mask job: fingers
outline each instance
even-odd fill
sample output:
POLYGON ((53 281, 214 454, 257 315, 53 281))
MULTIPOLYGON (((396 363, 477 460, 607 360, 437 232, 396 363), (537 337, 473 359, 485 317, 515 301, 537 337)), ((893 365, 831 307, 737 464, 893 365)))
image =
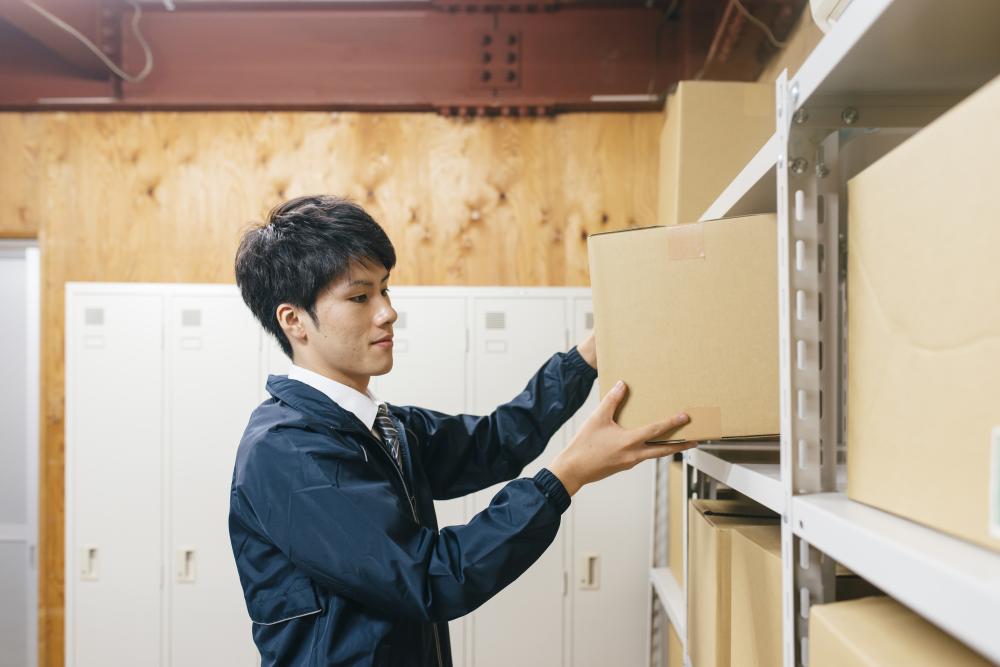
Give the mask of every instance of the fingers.
POLYGON ((599 413, 609 421, 613 421, 615 413, 626 395, 626 391, 627 387, 623 381, 618 381, 614 387, 606 394, 595 412, 599 413))
POLYGON ((695 448, 698 443, 694 442, 685 442, 666 445, 645 445, 639 454, 640 460, 645 460, 667 456, 690 449, 695 448))
POLYGON ((636 429, 633 433, 639 442, 647 442, 651 440, 657 439, 674 431, 688 423, 690 419, 685 413, 678 413, 669 419, 636 429))

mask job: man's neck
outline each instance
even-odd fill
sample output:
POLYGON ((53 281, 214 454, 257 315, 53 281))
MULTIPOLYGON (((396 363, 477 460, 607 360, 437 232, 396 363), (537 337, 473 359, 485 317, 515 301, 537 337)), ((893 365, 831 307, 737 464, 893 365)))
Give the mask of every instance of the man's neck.
POLYGON ((308 359, 304 359, 299 355, 294 355, 292 361, 295 365, 349 387, 363 394, 367 395, 370 376, 350 376, 340 372, 324 364, 312 362, 308 359))

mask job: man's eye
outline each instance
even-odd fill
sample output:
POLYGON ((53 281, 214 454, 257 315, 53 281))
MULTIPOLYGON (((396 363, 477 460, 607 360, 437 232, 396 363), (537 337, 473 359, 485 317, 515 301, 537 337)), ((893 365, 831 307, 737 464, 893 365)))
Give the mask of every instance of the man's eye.
POLYGON ((358 303, 365 303, 368 299, 367 295, 361 295, 354 297, 350 298, 351 301, 358 303))
POLYGON ((389 288, 385 288, 382 290, 382 294, 385 296, 387 296, 389 294, 390 290, 389 288))

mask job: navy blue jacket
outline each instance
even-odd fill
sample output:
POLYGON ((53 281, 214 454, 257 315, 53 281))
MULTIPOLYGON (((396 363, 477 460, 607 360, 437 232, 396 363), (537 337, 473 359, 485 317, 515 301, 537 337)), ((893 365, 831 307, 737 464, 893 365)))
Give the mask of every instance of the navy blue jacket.
POLYGON ((389 406, 401 436, 402 475, 379 440, 355 416, 312 387, 284 376, 270 376, 266 386, 272 397, 254 409, 238 450, 231 490, 230 537, 256 643, 265 667, 273 665, 451 665, 447 621, 470 613, 521 575, 553 542, 570 499, 560 481, 547 470, 509 482, 469 524, 438 529, 432 500, 455 498, 516 477, 585 401, 597 374, 574 349, 549 359, 519 395, 487 416, 447 415, 421 408, 389 406))

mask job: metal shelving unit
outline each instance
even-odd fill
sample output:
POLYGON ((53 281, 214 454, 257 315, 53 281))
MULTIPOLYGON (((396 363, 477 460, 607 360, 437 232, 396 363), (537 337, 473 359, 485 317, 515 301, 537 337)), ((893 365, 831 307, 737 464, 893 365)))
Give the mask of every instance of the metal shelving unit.
MULTIPOLYGON (((693 450, 685 454, 684 497, 711 495, 721 483, 782 514, 784 667, 798 667, 806 663, 809 607, 833 600, 835 561, 843 564, 986 657, 1000 664, 1000 555, 849 499, 841 492, 847 477, 837 461, 845 436, 845 276, 847 158, 841 163, 841 150, 860 131, 922 127, 1000 73, 1000 3, 995 0, 855 0, 818 45, 792 79, 784 72, 776 81, 776 131, 703 215, 702 219, 776 211, 778 219, 780 388, 781 428, 780 464, 736 463, 720 451, 693 450)), ((686 648, 685 598, 668 570, 659 567, 650 573, 653 586, 686 648)))

